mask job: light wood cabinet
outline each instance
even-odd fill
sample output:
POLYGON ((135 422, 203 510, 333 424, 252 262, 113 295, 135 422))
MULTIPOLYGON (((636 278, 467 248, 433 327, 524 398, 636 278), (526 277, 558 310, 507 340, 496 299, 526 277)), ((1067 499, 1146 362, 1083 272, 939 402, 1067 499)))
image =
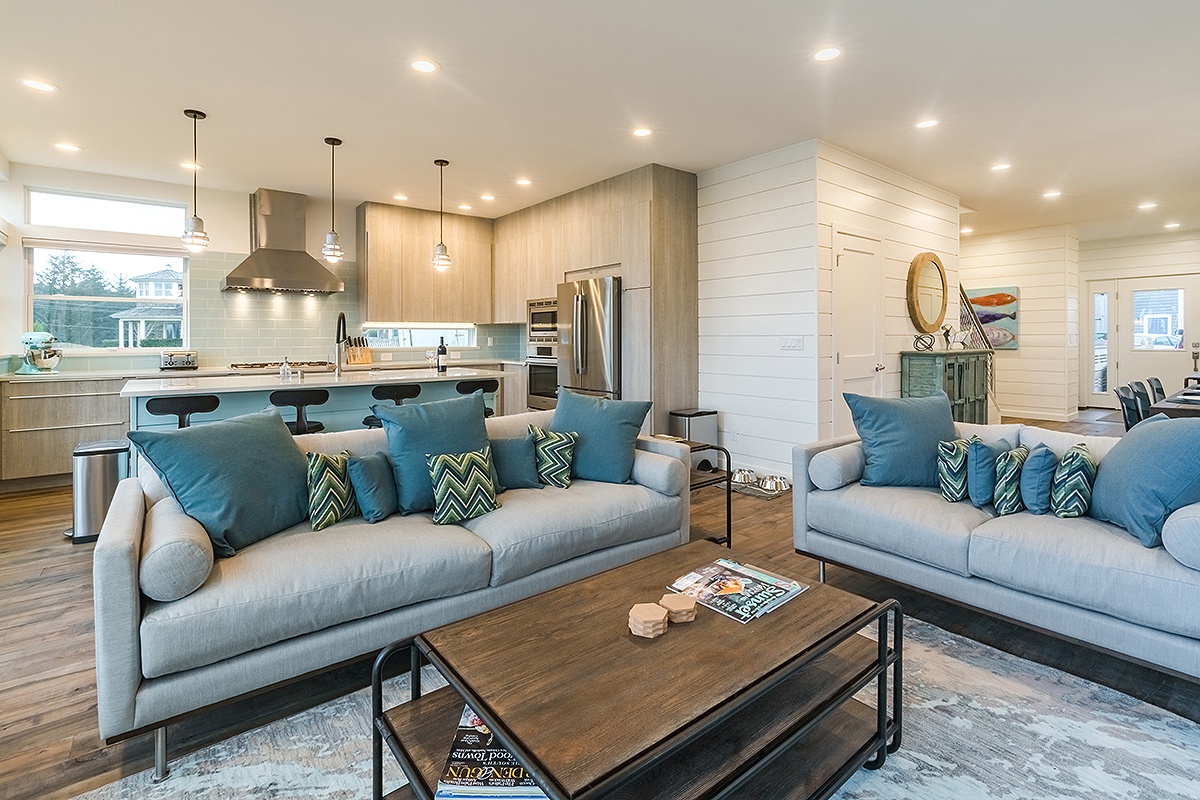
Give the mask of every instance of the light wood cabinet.
POLYGON ((498 410, 498 414, 514 414, 528 411, 528 375, 526 366, 518 364, 502 364, 501 369, 505 374, 502 384, 500 398, 501 406, 498 410))
POLYGON ((452 261, 451 268, 441 273, 432 267, 432 256, 439 239, 439 215, 435 212, 367 202, 357 208, 357 264, 359 313, 362 322, 487 323, 492 321, 493 220, 449 214, 444 217, 444 239, 452 261))
POLYGON ((0 455, 0 478, 6 480, 64 474, 71 472, 71 459, 74 448, 83 441, 124 438, 129 428, 129 403, 119 396, 125 379, 46 381, 42 380, 25 382, 15 379, 0 383, 0 455))

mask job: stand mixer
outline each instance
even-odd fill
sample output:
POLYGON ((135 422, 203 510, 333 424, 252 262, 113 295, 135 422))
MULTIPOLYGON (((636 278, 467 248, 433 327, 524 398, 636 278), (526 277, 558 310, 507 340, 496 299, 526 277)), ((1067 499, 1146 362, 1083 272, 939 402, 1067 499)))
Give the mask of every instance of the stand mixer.
POLYGON ((61 359, 62 351, 51 346, 57 341, 55 336, 46 332, 26 332, 21 337, 21 341, 25 348, 24 362, 13 374, 24 375, 57 374, 56 367, 61 359))

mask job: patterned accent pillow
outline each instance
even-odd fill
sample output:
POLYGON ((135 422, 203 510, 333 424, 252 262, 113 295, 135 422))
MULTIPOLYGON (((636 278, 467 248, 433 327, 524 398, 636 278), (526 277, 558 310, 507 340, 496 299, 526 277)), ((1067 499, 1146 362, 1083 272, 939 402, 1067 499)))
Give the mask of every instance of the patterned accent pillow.
POLYGON ((567 488, 571 481, 571 467, 575 445, 578 439, 578 434, 574 432, 548 431, 530 424, 529 431, 534 437, 536 463, 538 478, 544 484, 560 488, 567 488))
POLYGON ((971 439, 959 439, 938 442, 937 469, 938 481, 942 496, 949 502, 957 502, 968 498, 967 467, 967 455, 970 442, 978 440, 979 436, 972 436, 971 439))
POLYGON ((319 531, 349 517, 358 516, 360 512, 348 474, 349 453, 345 451, 335 456, 311 452, 307 453, 307 476, 310 523, 313 531, 319 531))
POLYGON ((490 445, 478 450, 464 453, 427 455, 427 459, 435 502, 433 522, 440 525, 456 523, 483 515, 500 507, 500 503, 496 501, 495 485, 492 479, 492 462, 490 445))
POLYGON ((996 482, 993 501, 997 514, 1001 516, 1020 512, 1025 509, 1020 490, 1022 468, 1029 455, 1029 449, 1023 445, 999 455, 996 461, 996 482))
POLYGON ((1066 450, 1055 471, 1051 489, 1051 511, 1060 518, 1076 517, 1084 515, 1090 506, 1097 468, 1086 443, 1079 443, 1066 450))

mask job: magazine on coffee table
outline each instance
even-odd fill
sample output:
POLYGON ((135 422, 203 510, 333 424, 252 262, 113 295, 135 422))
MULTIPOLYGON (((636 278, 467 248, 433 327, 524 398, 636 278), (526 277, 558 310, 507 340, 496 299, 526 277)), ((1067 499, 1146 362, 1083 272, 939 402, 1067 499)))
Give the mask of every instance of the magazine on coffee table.
POLYGON ((724 558, 720 558, 681 577, 668 586, 670 590, 693 597, 698 603, 744 624, 774 610, 806 590, 809 586, 761 568, 724 558))
POLYGON ((547 796, 536 784, 525 769, 504 745, 497 740, 482 719, 467 705, 463 710, 442 777, 438 783, 435 798, 439 800, 450 800, 454 798, 509 798, 513 800, 546 800, 547 796))

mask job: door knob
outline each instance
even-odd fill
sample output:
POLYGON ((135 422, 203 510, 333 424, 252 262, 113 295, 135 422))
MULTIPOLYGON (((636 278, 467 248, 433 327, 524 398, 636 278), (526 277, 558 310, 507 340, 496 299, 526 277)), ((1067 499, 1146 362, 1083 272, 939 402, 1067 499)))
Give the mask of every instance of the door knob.
POLYGON ((876 372, 884 371, 886 369, 885 365, 881 364, 876 364, 875 369, 876 372))

